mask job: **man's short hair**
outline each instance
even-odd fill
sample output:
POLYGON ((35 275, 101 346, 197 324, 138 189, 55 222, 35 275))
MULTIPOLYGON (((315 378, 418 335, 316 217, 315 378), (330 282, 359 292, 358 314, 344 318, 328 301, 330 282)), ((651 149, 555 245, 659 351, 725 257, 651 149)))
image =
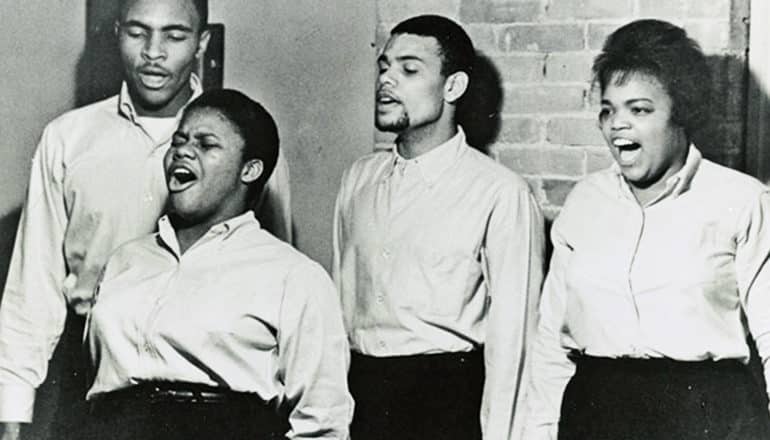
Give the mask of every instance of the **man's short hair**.
POLYGON ((223 116, 234 126, 244 142, 243 151, 243 162, 257 158, 263 165, 263 171, 260 177, 251 185, 249 197, 251 202, 256 202, 259 198, 267 181, 275 168, 279 152, 279 135, 275 121, 268 111, 260 104, 239 91, 228 89, 214 89, 205 92, 189 104, 184 111, 185 115, 195 109, 211 109, 217 111, 223 116))
POLYGON ((438 41, 442 63, 442 74, 446 76, 461 70, 470 76, 475 60, 475 51, 471 39, 461 26, 446 17, 435 15, 419 15, 398 23, 391 31, 391 35, 406 34, 411 34, 426 37, 433 37, 438 41))
MULTIPOLYGON (((209 12, 208 4, 208 0, 189 0, 193 5, 198 15, 199 19, 199 32, 202 32, 207 29, 209 12)), ((119 0, 118 15, 118 22, 123 17, 125 10, 134 0, 119 0)))
POLYGON ((711 81, 708 62, 697 42, 690 38, 683 29, 665 21, 650 19, 645 19, 632 22, 619 28, 608 37, 601 52, 595 59, 593 66, 594 81, 598 83, 603 94, 610 81, 621 84, 635 74, 647 75, 658 80, 664 88, 672 101, 672 122, 683 128, 688 136, 706 126, 709 116, 711 81))

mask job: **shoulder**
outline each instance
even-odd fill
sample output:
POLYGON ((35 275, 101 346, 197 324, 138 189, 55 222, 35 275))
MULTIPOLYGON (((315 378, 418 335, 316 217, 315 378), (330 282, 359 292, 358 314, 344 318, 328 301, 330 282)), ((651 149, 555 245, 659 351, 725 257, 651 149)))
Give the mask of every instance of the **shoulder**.
POLYGON ((768 191, 768 187, 754 177, 741 172, 713 162, 703 158, 695 175, 691 184, 693 188, 730 199, 752 199, 768 191))
POLYGON ((378 149, 359 158, 350 165, 345 171, 343 175, 343 181, 355 181, 364 178, 370 177, 393 159, 393 153, 387 149, 378 149))
POLYGON ((67 132, 74 126, 79 126, 83 124, 95 124, 105 119, 114 119, 118 114, 118 96, 116 95, 100 101, 71 110, 64 113, 53 120, 49 123, 47 129, 67 132))
POLYGON ((515 194, 523 195, 532 193, 529 184, 522 176, 485 154, 474 148, 467 146, 463 152, 460 159, 460 165, 472 184, 482 185, 493 188, 499 193, 508 195, 515 194))

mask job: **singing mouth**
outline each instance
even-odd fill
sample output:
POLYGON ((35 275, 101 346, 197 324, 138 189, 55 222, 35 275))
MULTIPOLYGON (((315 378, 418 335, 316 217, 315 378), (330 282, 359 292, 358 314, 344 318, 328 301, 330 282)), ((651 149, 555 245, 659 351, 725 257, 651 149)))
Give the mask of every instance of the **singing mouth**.
POLYGON ((639 143, 629 139, 623 138, 616 138, 612 140, 612 145, 617 148, 620 165, 629 165, 634 163, 641 153, 643 147, 639 143))
POLYGON ((198 176, 189 167, 182 165, 172 165, 168 170, 167 174, 168 176, 168 187, 170 192, 180 192, 185 190, 194 185, 198 178, 198 176))
POLYGON ((138 71, 139 79, 144 87, 151 89, 160 89, 165 85, 170 76, 168 72, 162 69, 154 68, 143 68, 138 71))

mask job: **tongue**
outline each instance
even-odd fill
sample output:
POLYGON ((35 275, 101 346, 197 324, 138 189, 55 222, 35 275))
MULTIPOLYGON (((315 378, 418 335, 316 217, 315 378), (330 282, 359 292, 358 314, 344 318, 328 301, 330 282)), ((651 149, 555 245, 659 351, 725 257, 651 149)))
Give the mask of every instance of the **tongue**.
POLYGON ((620 161, 623 163, 630 163, 634 162, 641 152, 641 148, 635 148, 633 149, 620 149, 619 152, 620 161))

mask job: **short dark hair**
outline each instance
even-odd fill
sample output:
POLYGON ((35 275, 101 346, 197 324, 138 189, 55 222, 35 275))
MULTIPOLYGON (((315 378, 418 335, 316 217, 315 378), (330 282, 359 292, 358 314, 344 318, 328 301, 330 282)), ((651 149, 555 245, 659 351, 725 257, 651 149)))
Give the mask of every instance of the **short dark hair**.
POLYGON ((275 121, 268 111, 260 104, 239 91, 228 89, 214 89, 205 92, 189 104, 184 111, 184 116, 196 109, 211 109, 217 111, 229 121, 237 130, 244 142, 243 153, 243 162, 257 158, 263 165, 262 175, 251 186, 249 192, 249 199, 252 205, 258 200, 265 186, 275 167, 279 152, 279 135, 275 121))
POLYGON ((405 20, 396 25, 391 31, 390 35, 411 34, 426 37, 433 37, 438 41, 442 63, 442 75, 448 75, 460 71, 471 74, 475 60, 475 51, 471 39, 461 26, 448 18, 437 15, 420 15, 405 20))
POLYGON ((711 79, 708 62, 697 42, 690 38, 683 29, 665 21, 650 19, 645 19, 632 22, 617 29, 608 37, 600 54, 595 58, 593 66, 594 81, 599 83, 602 94, 611 80, 621 84, 634 74, 644 74, 655 78, 662 84, 672 101, 672 122, 682 127, 688 137, 707 125, 709 118, 711 79))
MULTIPOLYGON (((199 19, 199 32, 202 32, 206 30, 208 23, 209 10, 208 5, 208 0, 189 0, 193 5, 198 15, 199 19)), ((121 20, 125 12, 125 8, 126 8, 135 0, 119 0, 118 5, 118 21, 121 20)))

